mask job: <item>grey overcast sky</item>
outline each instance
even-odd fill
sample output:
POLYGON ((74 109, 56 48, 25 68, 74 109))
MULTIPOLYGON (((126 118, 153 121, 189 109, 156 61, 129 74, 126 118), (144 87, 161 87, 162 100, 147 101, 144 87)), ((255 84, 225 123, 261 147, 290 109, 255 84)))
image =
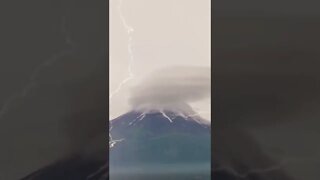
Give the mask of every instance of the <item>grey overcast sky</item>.
MULTIPOLYGON (((175 66, 203 67, 210 68, 211 60, 210 54, 211 12, 210 0, 126 0, 111 0, 109 14, 110 46, 110 90, 109 94, 110 98, 110 119, 114 118, 124 113, 129 110, 129 106, 128 101, 131 87, 141 80, 149 76, 149 74, 159 69, 168 68, 175 66), (128 70, 131 61, 132 78, 120 88, 118 88, 121 82, 131 76, 128 70), (134 30, 128 34, 130 27, 134 30), (132 50, 132 56, 129 55, 132 50), (128 45, 131 46, 128 50, 128 45)), ((207 98, 193 104, 194 109, 202 112, 202 116, 209 119, 210 115, 210 97, 207 98)))

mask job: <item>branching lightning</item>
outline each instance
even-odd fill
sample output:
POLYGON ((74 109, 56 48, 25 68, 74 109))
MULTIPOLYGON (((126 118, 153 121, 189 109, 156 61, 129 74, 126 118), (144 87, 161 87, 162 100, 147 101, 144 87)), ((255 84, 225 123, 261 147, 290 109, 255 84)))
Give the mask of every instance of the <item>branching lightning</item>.
POLYGON ((102 166, 96 171, 89 175, 86 179, 87 180, 97 179, 96 178, 96 176, 99 176, 99 174, 103 173, 101 177, 100 176, 99 180, 103 180, 107 179, 107 176, 105 176, 109 174, 108 173, 104 173, 108 170, 108 166, 109 164, 107 163, 102 166))
POLYGON ((131 122, 128 124, 130 125, 134 124, 136 121, 140 121, 144 119, 146 115, 146 113, 143 113, 141 114, 131 122))
MULTIPOLYGON (((132 46, 132 43, 133 39, 132 34, 134 31, 133 27, 129 26, 123 14, 121 9, 122 7, 123 0, 119 0, 118 11, 121 21, 123 25, 127 32, 128 36, 128 50, 129 58, 128 73, 128 77, 127 77, 119 83, 118 87, 112 92, 109 95, 109 101, 111 101, 115 94, 119 93, 124 85, 128 82, 134 78, 133 68, 134 58, 132 46)), ((109 131, 109 146, 110 148, 114 147, 117 142, 120 142, 124 140, 125 139, 115 140, 113 139, 110 132, 112 128, 112 126, 109 131)))
POLYGON ((166 118, 172 123, 173 121, 164 111, 160 111, 162 115, 166 118))
POLYGON ((128 36, 128 48, 129 60, 128 71, 128 75, 125 79, 120 82, 118 86, 114 91, 110 93, 109 98, 110 101, 114 96, 116 94, 120 91, 125 84, 134 78, 133 68, 134 60, 133 50, 132 45, 133 39, 132 35, 134 31, 133 27, 129 26, 123 14, 121 9, 122 7, 123 0, 119 0, 118 11, 121 21, 123 25, 127 32, 128 36))
POLYGON ((112 137, 110 131, 111 133, 112 127, 110 127, 109 134, 109 148, 111 148, 115 146, 115 144, 124 140, 123 138, 118 140, 114 140, 112 137))
MULTIPOLYGON (((122 139, 118 140, 110 140, 109 143, 109 147, 112 148, 114 147, 117 142, 120 142, 124 140, 125 139, 122 139)), ((112 139, 111 136, 110 139, 112 139)))
POLYGON ((21 91, 15 94, 9 98, 3 106, 0 111, 0 119, 5 115, 17 99, 27 96, 28 93, 37 85, 36 83, 36 79, 40 72, 42 70, 47 67, 51 66, 51 65, 62 57, 71 52, 75 45, 68 33, 67 31, 66 24, 66 17, 62 15, 61 18, 61 23, 60 30, 63 36, 64 36, 64 40, 67 46, 66 48, 57 53, 53 54, 50 58, 46 60, 34 69, 25 87, 23 87, 21 91))
POLYGON ((221 171, 226 171, 233 174, 235 176, 241 178, 246 178, 251 175, 254 174, 267 173, 271 171, 279 170, 284 167, 283 166, 285 162, 281 162, 283 163, 276 164, 272 166, 264 168, 255 168, 248 171, 244 173, 239 173, 231 168, 227 167, 221 167, 214 169, 214 172, 221 171))
POLYGON ((208 111, 198 111, 198 112, 191 114, 187 115, 187 117, 194 117, 198 116, 202 114, 209 114, 212 112, 208 111))

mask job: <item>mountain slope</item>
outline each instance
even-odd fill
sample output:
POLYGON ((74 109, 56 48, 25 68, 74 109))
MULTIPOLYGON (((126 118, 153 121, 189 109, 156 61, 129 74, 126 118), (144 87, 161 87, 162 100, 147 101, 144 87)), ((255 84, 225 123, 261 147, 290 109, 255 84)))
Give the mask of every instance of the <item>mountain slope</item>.
POLYGON ((110 135, 114 143, 110 150, 110 177, 115 180, 128 178, 141 180, 153 178, 154 179, 196 179, 210 179, 211 145, 211 139, 210 126, 195 119, 168 111, 164 112, 157 111, 148 113, 136 112, 132 111, 110 122, 110 135))

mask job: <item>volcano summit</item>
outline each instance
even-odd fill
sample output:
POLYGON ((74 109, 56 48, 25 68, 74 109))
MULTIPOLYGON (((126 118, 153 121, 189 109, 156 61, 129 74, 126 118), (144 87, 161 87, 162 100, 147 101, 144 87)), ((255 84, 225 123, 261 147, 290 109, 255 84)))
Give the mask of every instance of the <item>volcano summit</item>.
POLYGON ((210 125, 200 118, 195 116, 190 116, 186 113, 180 113, 169 111, 150 111, 146 113, 136 111, 132 111, 121 116, 115 119, 110 122, 110 141, 113 145, 110 149, 110 179, 117 180, 130 178, 134 180, 155 179, 171 179, 180 180, 197 179, 206 180, 210 179, 211 145, 211 140, 210 125))

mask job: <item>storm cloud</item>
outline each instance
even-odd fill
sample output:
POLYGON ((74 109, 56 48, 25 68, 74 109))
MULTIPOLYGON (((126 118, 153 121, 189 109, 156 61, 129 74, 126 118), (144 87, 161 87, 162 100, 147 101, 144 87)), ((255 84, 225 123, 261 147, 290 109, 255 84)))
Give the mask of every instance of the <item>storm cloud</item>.
POLYGON ((132 107, 136 109, 147 108, 159 108, 164 110, 167 109, 181 108, 179 106, 186 106, 186 104, 199 101, 210 97, 211 82, 210 81, 210 68, 206 67, 190 66, 176 66, 174 67, 165 68, 152 72, 148 77, 144 79, 136 85, 132 87, 129 102, 132 107))

